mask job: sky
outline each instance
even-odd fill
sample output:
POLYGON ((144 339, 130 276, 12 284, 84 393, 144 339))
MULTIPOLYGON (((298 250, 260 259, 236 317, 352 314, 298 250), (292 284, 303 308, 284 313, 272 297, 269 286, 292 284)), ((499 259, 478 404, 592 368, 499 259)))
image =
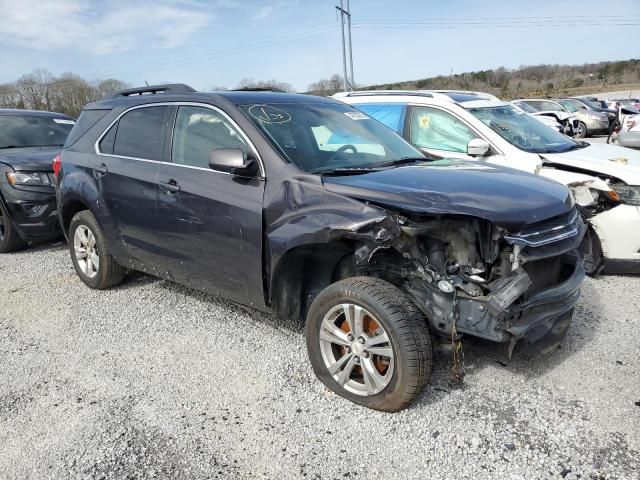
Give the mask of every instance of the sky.
MULTIPOLYGON (((91 81, 113 77, 134 85, 174 82, 187 83, 199 90, 236 86, 242 78, 275 79, 291 84, 302 92, 314 81, 342 71, 340 26, 335 7, 341 0, 135 0, 0 0, 0 83, 12 81, 36 69, 47 69, 55 75, 71 71, 91 81)), ((357 84, 383 83, 494 68, 548 63, 573 64, 640 58, 640 0, 570 0, 351 0, 354 76, 357 84)))

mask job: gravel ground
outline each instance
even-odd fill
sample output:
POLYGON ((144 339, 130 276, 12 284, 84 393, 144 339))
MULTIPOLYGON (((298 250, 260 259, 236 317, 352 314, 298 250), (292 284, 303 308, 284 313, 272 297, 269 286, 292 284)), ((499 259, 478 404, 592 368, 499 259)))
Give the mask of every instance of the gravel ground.
POLYGON ((431 384, 417 404, 397 415, 368 411, 329 392, 313 377, 299 327, 142 274, 133 274, 117 289, 97 293, 84 287, 73 272, 66 247, 58 244, 0 257, 0 479, 253 478, 334 479, 405 478, 536 479, 559 478, 638 478, 640 442, 640 339, 636 331, 640 306, 640 277, 607 277, 586 281, 573 325, 561 349, 547 358, 516 359, 506 366, 502 352, 488 344, 465 340, 467 376, 463 386, 454 388, 448 385, 449 352, 438 352, 431 384))

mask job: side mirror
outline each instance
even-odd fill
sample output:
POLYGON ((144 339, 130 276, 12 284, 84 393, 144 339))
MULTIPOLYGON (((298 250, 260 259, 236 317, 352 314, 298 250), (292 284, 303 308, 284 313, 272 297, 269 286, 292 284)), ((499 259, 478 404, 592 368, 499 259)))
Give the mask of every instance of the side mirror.
POLYGON ((485 140, 476 138, 469 141, 467 148, 467 154, 472 157, 479 157, 487 155, 490 149, 489 143, 485 140))
POLYGON ((233 175, 246 176, 252 177, 257 176, 259 171, 257 161, 252 158, 246 158, 242 149, 236 148, 227 148, 225 149, 216 149, 211 151, 209 157, 209 166, 211 169, 229 173, 233 175))

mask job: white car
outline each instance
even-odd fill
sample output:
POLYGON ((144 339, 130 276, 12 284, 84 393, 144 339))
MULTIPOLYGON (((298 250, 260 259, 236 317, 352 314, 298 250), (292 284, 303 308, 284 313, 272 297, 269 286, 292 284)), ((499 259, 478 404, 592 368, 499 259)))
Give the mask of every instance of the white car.
POLYGON ((546 126, 515 106, 491 96, 475 92, 395 91, 363 91, 339 93, 333 96, 346 103, 351 104, 390 127, 433 158, 457 158, 478 160, 540 174, 565 184, 571 188, 577 201, 590 215, 590 251, 585 252, 586 268, 592 275, 603 269, 610 273, 640 273, 640 152, 617 146, 576 141, 546 126))
POLYGON ((640 113, 635 115, 629 115, 623 118, 622 126, 617 138, 619 145, 621 146, 640 149, 640 113))
POLYGON ((570 113, 562 111, 539 111, 524 102, 513 101, 512 104, 520 108, 538 120, 547 125, 566 135, 573 136, 579 125, 579 121, 573 116, 570 113))

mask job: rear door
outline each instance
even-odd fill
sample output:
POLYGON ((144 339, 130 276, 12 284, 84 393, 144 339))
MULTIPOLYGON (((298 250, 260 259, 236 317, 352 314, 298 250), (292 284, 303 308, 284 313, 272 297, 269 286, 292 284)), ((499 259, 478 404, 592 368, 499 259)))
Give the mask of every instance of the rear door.
POLYGON ((157 214, 157 202, 156 179, 160 162, 163 158, 165 140, 172 107, 165 105, 144 105, 132 109, 123 114, 103 135, 98 142, 98 154, 91 159, 92 165, 86 165, 92 170, 97 182, 101 199, 105 205, 107 213, 101 223, 109 235, 118 243, 121 250, 129 257, 132 267, 158 274, 163 273, 160 239, 156 232, 157 214))
POLYGON ((187 104, 178 106, 171 140, 168 144, 171 162, 160 165, 157 178, 158 192, 158 229, 163 241, 163 254, 166 258, 168 271, 173 278, 179 282, 245 303, 263 302, 262 253, 262 205, 264 188, 263 169, 258 177, 247 178, 213 170, 209 166, 209 155, 214 149, 237 148, 259 160, 257 154, 239 128, 222 110, 206 105, 187 104))

